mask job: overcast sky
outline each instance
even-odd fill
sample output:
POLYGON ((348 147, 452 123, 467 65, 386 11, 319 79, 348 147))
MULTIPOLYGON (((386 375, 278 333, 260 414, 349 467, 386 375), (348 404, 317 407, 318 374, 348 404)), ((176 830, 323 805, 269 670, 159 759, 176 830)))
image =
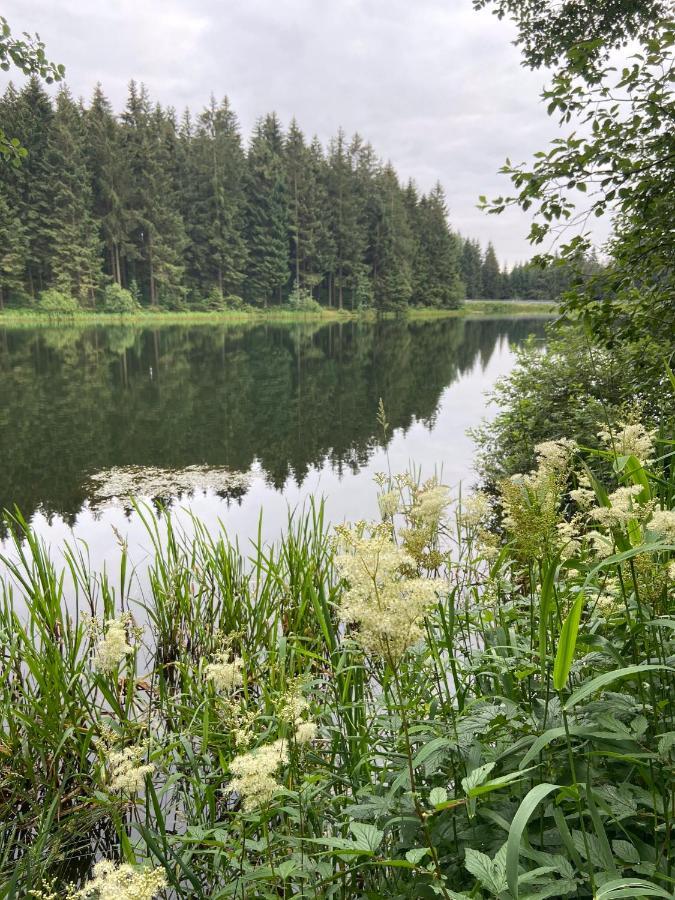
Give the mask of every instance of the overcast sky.
POLYGON ((247 136, 258 116, 274 109, 286 125, 294 115, 307 135, 317 134, 324 143, 342 126, 349 135, 357 131, 372 143, 380 156, 390 159, 404 180, 411 177, 426 191, 439 179, 446 189, 453 227, 484 242, 494 241, 499 257, 511 264, 533 254, 526 239, 529 218, 515 210, 493 217, 476 210, 477 197, 507 192, 510 182, 497 171, 507 155, 514 161, 526 159, 557 133, 538 98, 546 73, 523 70, 510 23, 497 21, 489 11, 475 12, 467 0, 196 0, 4 0, 2 11, 15 31, 39 31, 52 59, 67 65, 67 81, 74 94, 88 97, 98 80, 118 111, 124 106, 128 79, 146 82, 153 99, 178 108, 200 109, 211 95, 228 95, 247 136))

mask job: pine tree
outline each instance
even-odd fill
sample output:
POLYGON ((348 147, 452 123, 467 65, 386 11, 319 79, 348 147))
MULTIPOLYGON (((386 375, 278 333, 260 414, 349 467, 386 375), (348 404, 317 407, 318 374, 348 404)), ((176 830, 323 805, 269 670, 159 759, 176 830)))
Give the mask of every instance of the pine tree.
POLYGON ((289 280, 288 201, 283 165, 283 135, 276 115, 271 114, 258 122, 250 146, 247 161, 246 197, 247 201, 246 223, 246 235, 249 254, 248 262, 246 291, 251 302, 266 306, 276 292, 280 299, 283 288, 289 280))
POLYGON ((44 211, 44 222, 49 238, 49 264, 51 284, 64 294, 75 298, 83 305, 94 306, 95 294, 101 280, 100 245, 96 226, 92 213, 91 175, 86 165, 85 135, 82 112, 74 102, 67 88, 62 88, 58 93, 55 112, 46 144, 43 175, 46 194, 50 199, 49 208, 44 211))

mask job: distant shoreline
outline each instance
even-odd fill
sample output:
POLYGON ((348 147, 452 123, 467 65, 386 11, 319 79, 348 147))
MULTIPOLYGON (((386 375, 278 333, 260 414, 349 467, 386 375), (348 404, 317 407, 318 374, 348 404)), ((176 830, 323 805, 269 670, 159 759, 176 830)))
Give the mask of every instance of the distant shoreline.
POLYGON ((110 325, 137 325, 141 326, 187 324, 237 324, 319 322, 375 321, 381 319, 405 318, 410 321, 465 317, 554 315, 558 308, 557 303, 514 301, 470 300, 458 309, 413 308, 401 313, 389 312, 378 314, 372 310, 357 312, 325 308, 320 311, 296 311, 280 308, 214 311, 174 311, 142 309, 132 313, 123 314, 88 311, 59 315, 20 309, 5 310, 0 313, 0 327, 68 327, 93 324, 110 325))

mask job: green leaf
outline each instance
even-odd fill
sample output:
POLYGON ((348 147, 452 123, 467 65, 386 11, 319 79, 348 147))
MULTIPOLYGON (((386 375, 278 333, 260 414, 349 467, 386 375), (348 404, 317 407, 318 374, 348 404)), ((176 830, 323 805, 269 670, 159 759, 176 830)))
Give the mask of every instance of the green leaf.
POLYGON ((436 787, 430 791, 429 800, 430 804, 435 807, 447 801, 447 792, 444 788, 436 787))
POLYGON ((416 866, 429 852, 429 848, 424 847, 422 848, 412 848, 406 852, 406 860, 416 866))
POLYGON ((600 675, 581 685, 570 697, 565 705, 565 710, 569 711, 580 702, 595 692, 605 687, 609 684, 624 677, 636 675, 651 671, 666 670, 675 671, 675 668, 662 664, 643 664, 630 666, 600 675))
POLYGON ((596 900, 617 900, 624 897, 644 897, 655 896, 673 900, 673 894, 656 885, 643 879, 631 878, 620 878, 606 882, 596 890, 596 900))
POLYGON ((629 841, 621 840, 612 840, 612 848, 616 856, 622 861, 634 865, 640 863, 640 856, 637 850, 629 841))
POLYGON ((490 773, 495 768, 495 763, 491 762, 478 767, 468 774, 461 782, 463 790, 469 795, 472 789, 484 783, 490 773))
POLYGON ((580 619, 585 598, 584 593, 580 592, 566 618, 562 627, 553 670, 553 683, 556 690, 561 691, 567 682, 575 651, 580 619))
POLYGON ((371 824, 359 822, 351 822, 349 826, 350 830, 354 836, 358 848, 375 852, 379 847, 383 839, 384 833, 371 824))
POLYGON ((509 831, 506 849, 506 877, 509 889, 515 900, 519 897, 518 878, 518 869, 520 850, 520 845, 523 832, 532 814, 541 801, 553 791, 560 788, 557 784, 543 782, 530 790, 521 803, 512 821, 509 831))

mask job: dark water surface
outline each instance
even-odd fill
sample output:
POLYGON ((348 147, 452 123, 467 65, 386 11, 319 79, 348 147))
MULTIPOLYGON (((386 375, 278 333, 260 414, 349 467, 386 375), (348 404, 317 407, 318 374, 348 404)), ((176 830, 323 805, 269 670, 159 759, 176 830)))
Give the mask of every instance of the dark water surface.
POLYGON ((513 365, 513 347, 532 333, 543 336, 544 319, 501 318, 318 325, 141 328, 121 326, 0 330, 0 507, 18 507, 49 542, 57 543, 71 532, 88 543, 94 565, 111 557, 116 546, 112 525, 133 544, 148 543, 125 495, 159 498, 179 509, 189 507, 209 523, 221 519, 230 532, 244 540, 256 534, 260 508, 264 508, 265 535, 274 537, 286 520, 286 511, 313 493, 327 497, 327 513, 332 522, 374 515, 376 506, 372 475, 387 468, 401 472, 413 461, 426 475, 441 467, 446 484, 471 479, 473 446, 465 431, 486 416, 485 391, 513 365), (385 450, 376 418, 380 396, 391 427, 385 450))

